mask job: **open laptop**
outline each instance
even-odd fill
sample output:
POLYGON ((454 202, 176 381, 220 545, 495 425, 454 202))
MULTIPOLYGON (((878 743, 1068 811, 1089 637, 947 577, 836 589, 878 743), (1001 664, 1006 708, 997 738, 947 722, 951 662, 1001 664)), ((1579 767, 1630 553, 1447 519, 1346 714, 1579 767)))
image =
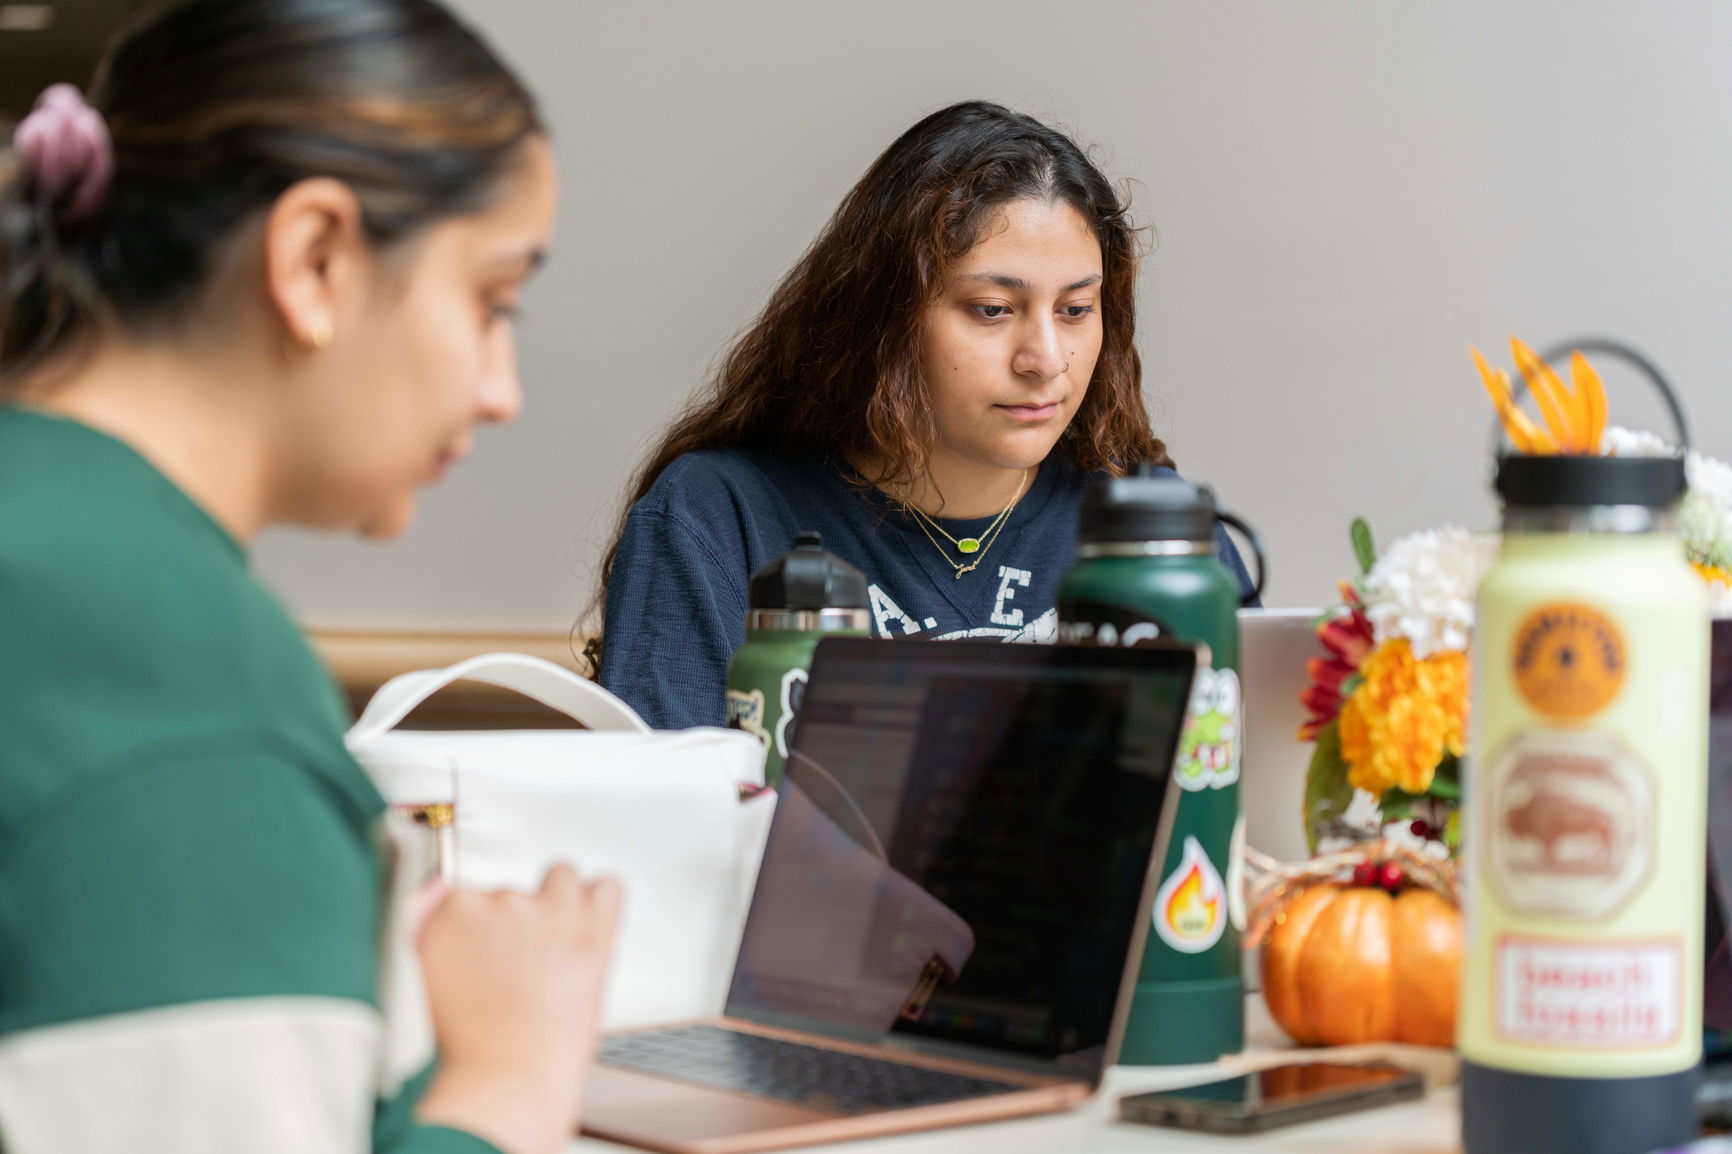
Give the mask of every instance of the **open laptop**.
POLYGON ((590 1080, 583 1119, 588 1134, 678 1154, 731 1154, 1059 1110, 1086 1100, 1117 1053, 1148 919, 1154 865, 1164 856, 1172 809, 1171 770, 1197 658, 1189 647, 1107 649, 972 642, 840 638, 821 641, 816 654, 722 1019, 610 1035, 590 1080))
POLYGON ((1732 620, 1715 620, 1708 704, 1708 777, 1704 992, 1704 1073, 1699 1096, 1706 1120, 1718 1126, 1732 1129, 1732 936, 1727 932, 1732 912, 1732 620))
POLYGON ((1239 609, 1240 669, 1245 726, 1240 794, 1249 845, 1282 861, 1300 861, 1308 857, 1303 818, 1304 777, 1315 746, 1299 740, 1298 730, 1310 716, 1300 698, 1310 684, 1307 661, 1328 656, 1314 631, 1321 609, 1239 609))

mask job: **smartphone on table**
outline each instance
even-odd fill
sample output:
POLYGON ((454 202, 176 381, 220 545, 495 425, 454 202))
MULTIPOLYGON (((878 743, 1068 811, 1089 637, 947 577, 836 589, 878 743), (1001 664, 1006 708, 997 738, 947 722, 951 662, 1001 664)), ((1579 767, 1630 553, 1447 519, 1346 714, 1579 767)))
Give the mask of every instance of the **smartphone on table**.
POLYGON ((1423 1096, 1425 1085, 1423 1076, 1387 1063, 1302 1062, 1282 1065, 1195 1086, 1130 1095, 1120 1099, 1119 1114, 1123 1121, 1227 1133, 1250 1133, 1423 1096))

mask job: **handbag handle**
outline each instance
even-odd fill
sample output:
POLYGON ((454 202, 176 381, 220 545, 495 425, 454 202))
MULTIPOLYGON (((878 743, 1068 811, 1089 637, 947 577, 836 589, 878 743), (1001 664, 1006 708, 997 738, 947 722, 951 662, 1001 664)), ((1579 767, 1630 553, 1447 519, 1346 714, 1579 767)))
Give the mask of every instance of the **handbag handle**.
POLYGON ((470 658, 442 669, 416 671, 396 676, 379 688, 347 736, 351 746, 368 743, 390 731, 414 709, 439 690, 458 680, 473 681, 513 690, 574 719, 593 731, 650 733, 652 728, 626 703, 602 687, 541 658, 515 653, 491 653, 470 658))

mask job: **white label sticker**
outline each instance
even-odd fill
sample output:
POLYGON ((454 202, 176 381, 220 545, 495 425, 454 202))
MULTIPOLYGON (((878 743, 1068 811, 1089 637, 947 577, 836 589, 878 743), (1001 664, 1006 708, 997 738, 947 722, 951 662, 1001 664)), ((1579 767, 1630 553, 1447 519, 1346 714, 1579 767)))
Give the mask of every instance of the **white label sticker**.
POLYGON ((1663 1046, 1676 1042, 1682 1023, 1682 943, 1675 940, 1647 940, 1624 943, 1583 943, 1513 936, 1500 938, 1497 949, 1496 1031, 1507 1041, 1540 1046, 1624 1050, 1663 1046))

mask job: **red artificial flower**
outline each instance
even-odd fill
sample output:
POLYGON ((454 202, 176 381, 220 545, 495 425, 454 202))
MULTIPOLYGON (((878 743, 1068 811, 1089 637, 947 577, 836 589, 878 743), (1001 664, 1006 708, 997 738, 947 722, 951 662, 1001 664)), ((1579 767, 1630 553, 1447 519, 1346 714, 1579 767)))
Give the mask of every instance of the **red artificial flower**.
POLYGON ((1330 656, 1308 660, 1307 668, 1313 684, 1301 694, 1301 701, 1312 716, 1300 729, 1299 739, 1314 742, 1322 729, 1336 719, 1343 705, 1342 686, 1358 669, 1375 644, 1372 627, 1362 610, 1361 602, 1349 582, 1341 582, 1340 589, 1347 612, 1331 618, 1317 626, 1318 638, 1330 656))

